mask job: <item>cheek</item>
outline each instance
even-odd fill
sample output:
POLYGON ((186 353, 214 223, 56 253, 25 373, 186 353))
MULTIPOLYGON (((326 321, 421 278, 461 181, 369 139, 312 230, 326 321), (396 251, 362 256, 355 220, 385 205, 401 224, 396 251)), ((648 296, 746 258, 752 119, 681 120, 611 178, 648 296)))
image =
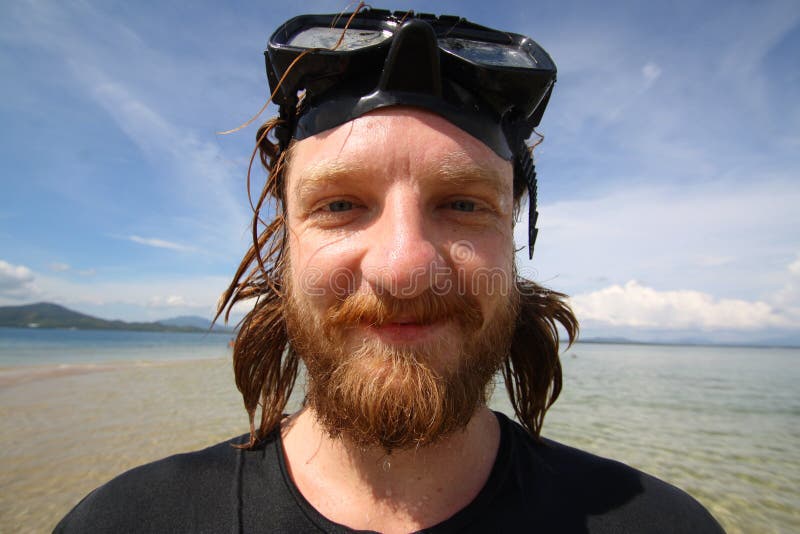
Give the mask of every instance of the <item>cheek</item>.
POLYGON ((310 236, 306 233, 302 238, 295 235, 290 240, 289 255, 293 287, 306 297, 323 305, 327 305, 332 301, 355 292, 360 282, 357 259, 358 255, 357 247, 347 239, 321 241, 310 236))
POLYGON ((456 242, 451 248, 451 258, 455 267, 460 288, 478 299, 484 308, 494 308, 497 302, 507 297, 514 288, 514 275, 513 264, 514 258, 513 245, 503 238, 471 243, 456 242))

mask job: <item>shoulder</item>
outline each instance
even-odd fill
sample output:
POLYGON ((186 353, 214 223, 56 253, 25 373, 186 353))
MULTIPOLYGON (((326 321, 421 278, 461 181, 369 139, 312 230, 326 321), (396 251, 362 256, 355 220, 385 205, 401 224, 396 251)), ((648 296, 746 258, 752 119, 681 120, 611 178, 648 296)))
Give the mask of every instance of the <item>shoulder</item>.
POLYGON ((529 474, 519 477, 517 482, 524 492, 536 494, 547 503, 546 508, 552 512, 551 516, 560 524, 566 517, 579 518, 584 532, 723 532, 718 523, 702 505, 681 489, 620 462, 605 458, 546 439, 536 441, 518 424, 508 420, 516 471, 529 474))
POLYGON ((87 495, 56 527, 56 532, 199 531, 213 525, 224 526, 223 518, 229 519, 233 487, 241 451, 233 445, 243 442, 241 436, 199 451, 171 456, 127 471, 87 495))

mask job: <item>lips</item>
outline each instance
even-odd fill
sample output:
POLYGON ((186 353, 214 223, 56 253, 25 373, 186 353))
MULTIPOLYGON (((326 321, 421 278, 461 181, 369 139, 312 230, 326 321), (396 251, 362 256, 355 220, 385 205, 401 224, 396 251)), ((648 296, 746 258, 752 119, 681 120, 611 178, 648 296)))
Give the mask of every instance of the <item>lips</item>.
POLYGON ((444 326, 445 322, 423 323, 416 322, 410 319, 406 320, 400 319, 393 319, 380 325, 372 325, 367 328, 379 337, 384 341, 390 343, 410 343, 427 341, 437 334, 444 326))

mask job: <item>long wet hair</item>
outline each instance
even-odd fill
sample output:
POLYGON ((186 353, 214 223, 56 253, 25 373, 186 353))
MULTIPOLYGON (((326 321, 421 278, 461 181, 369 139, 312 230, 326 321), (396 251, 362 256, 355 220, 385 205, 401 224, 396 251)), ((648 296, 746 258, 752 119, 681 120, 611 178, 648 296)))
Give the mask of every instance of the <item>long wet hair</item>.
MULTIPOLYGON (((236 385, 241 393, 250 423, 250 441, 245 447, 250 448, 263 439, 278 426, 298 375, 299 358, 289 341, 285 318, 287 297, 285 281, 287 249, 285 191, 285 177, 292 149, 282 150, 271 137, 275 128, 283 125, 280 118, 272 118, 258 128, 257 141, 247 174, 247 188, 253 212, 251 227, 252 243, 243 258, 230 284, 219 300, 216 319, 223 315, 228 320, 233 306, 240 302, 255 299, 255 304, 240 322, 233 349, 233 362, 236 385), (257 152, 268 177, 255 203, 251 193, 251 168, 257 152), (268 222, 261 218, 261 211, 274 214, 268 222), (260 412, 258 428, 255 423, 259 406, 260 412)), ((564 295, 517 276, 516 288, 519 293, 519 313, 510 351, 502 367, 502 372, 510 401, 519 422, 535 437, 539 437, 546 412, 559 396, 562 386, 562 371, 559 356, 559 324, 563 328, 571 345, 578 336, 578 323, 564 295)), ((515 177, 514 190, 515 215, 526 190, 526 185, 515 177)))

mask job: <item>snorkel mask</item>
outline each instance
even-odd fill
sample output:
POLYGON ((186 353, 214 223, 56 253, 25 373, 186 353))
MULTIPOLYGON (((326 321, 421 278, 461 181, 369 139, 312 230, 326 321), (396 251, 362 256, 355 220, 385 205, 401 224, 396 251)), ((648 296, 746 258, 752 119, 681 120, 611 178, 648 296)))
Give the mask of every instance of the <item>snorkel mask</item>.
POLYGON ((519 186, 527 188, 529 196, 529 256, 532 257, 537 234, 536 173, 526 141, 540 121, 556 80, 556 67, 547 53, 532 40, 524 36, 490 29, 454 16, 440 16, 364 8, 355 14, 307 15, 296 17, 283 24, 271 36, 265 55, 268 80, 283 123, 274 130, 281 151, 287 148, 292 139, 300 140, 345 123, 378 108, 401 105, 423 108, 439 115, 481 141, 504 159, 514 161, 514 194, 519 186))

